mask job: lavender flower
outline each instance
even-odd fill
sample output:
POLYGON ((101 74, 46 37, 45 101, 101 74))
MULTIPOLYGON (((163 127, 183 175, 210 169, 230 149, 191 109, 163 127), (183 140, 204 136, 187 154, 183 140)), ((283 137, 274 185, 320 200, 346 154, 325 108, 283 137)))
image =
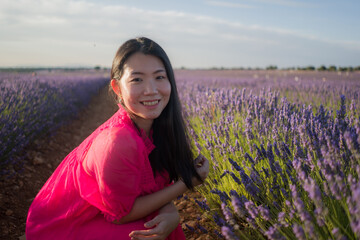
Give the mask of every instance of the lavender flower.
POLYGON ((213 219, 216 224, 221 227, 226 225, 226 223, 224 219, 220 217, 218 213, 215 212, 212 216, 213 216, 213 219))
POLYGON ((279 212, 278 217, 278 222, 284 226, 284 227, 288 227, 289 225, 287 221, 286 220, 286 216, 285 212, 279 212))
POLYGON ((222 235, 226 238, 224 239, 231 240, 235 240, 239 239, 231 229, 227 226, 222 226, 221 229, 222 235))
POLYGON ((222 174, 221 173, 220 178, 223 178, 227 173, 228 175, 230 171, 228 170, 224 170, 222 174))
POLYGON ((271 240, 284 240, 287 239, 283 236, 281 234, 275 227, 271 226, 265 233, 266 236, 271 240))
POLYGON ((208 232, 208 230, 201 225, 197 223, 196 225, 197 227, 202 233, 207 234, 208 232))
POLYGON ((231 200, 225 191, 221 191, 215 188, 216 189, 212 189, 210 192, 219 196, 221 201, 221 202, 225 202, 229 200, 231 200))
POLYGON ((258 209, 257 208, 252 201, 245 202, 245 207, 249 213, 252 218, 255 219, 258 217, 259 213, 258 209))
POLYGON ((240 185, 241 183, 240 179, 238 177, 237 178, 233 172, 230 172, 231 177, 233 178, 236 183, 240 185))
POLYGON ((230 158, 229 157, 229 161, 235 169, 235 170, 239 171, 243 170, 242 169, 235 161, 230 158))
POLYGON ((185 225, 191 232, 195 232, 195 229, 191 226, 189 226, 189 225, 185 223, 185 225))
POLYGON ((206 199, 202 201, 200 201, 196 199, 195 200, 195 201, 202 209, 206 211, 210 211, 210 207, 207 205, 206 200, 206 199))
POLYGON ((232 194, 232 205, 236 214, 240 217, 244 217, 247 212, 245 208, 245 202, 247 202, 248 201, 245 196, 241 196, 241 197, 236 193, 237 194, 232 194))
POLYGON ((265 207, 260 205, 259 207, 258 205, 258 209, 260 213, 264 220, 269 221, 271 220, 269 208, 268 210, 268 207, 265 207))
POLYGON ((255 164, 255 163, 252 157, 247 153, 245 153, 244 158, 248 160, 251 164, 255 164))
POLYGON ((294 224, 293 227, 293 231, 297 239, 302 240, 306 240, 306 236, 304 231, 302 227, 300 225, 296 224, 294 224))
POLYGON ((214 230, 215 235, 216 235, 220 238, 224 238, 224 237, 221 233, 216 230, 214 230))
POLYGON ((228 223, 232 222, 233 216, 229 207, 227 207, 227 206, 223 201, 221 204, 221 208, 225 218, 227 222, 230 222, 228 223))

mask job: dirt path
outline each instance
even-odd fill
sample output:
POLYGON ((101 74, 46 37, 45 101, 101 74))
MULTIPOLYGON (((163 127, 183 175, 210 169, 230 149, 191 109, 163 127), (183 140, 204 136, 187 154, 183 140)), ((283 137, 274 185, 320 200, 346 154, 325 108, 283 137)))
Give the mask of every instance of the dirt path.
MULTIPOLYGON (((87 108, 82 111, 77 118, 67 125, 59 129, 54 136, 41 139, 36 141, 27 148, 25 157, 26 163, 23 171, 8 179, 0 179, 0 231, 0 239, 17 239, 24 234, 26 218, 28 209, 32 201, 42 186, 65 156, 77 146, 92 132, 101 124, 109 118, 118 108, 109 96, 107 88, 103 88, 99 93, 91 102, 87 108)), ((176 201, 181 217, 183 229, 188 239, 214 239, 206 234, 190 232, 184 223, 196 228, 196 218, 202 215, 192 201, 181 199, 176 201)), ((201 197, 198 193, 187 194, 191 198, 201 197)), ((206 222, 201 223, 206 226, 206 222)))

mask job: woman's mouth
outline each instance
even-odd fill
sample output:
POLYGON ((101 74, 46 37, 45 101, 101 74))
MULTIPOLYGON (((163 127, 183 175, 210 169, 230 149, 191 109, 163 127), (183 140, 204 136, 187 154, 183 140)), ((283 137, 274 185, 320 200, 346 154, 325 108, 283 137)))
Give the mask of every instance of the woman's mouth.
POLYGON ((147 101, 141 102, 143 105, 148 106, 153 106, 159 103, 160 100, 156 100, 152 101, 147 101))

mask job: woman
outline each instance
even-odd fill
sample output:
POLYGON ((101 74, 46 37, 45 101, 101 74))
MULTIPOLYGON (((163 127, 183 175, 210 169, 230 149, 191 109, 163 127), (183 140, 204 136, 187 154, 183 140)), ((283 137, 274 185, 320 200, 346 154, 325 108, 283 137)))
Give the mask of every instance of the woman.
POLYGON ((42 188, 34 200, 29 210, 26 229, 26 239, 173 239, 186 239, 179 224, 179 215, 171 200, 197 185, 201 184, 208 174, 209 170, 208 160, 201 156, 194 161, 181 112, 173 71, 169 60, 163 49, 155 42, 146 38, 130 39, 122 45, 117 52, 113 61, 110 85, 120 103, 118 112, 96 130, 65 158, 42 188))

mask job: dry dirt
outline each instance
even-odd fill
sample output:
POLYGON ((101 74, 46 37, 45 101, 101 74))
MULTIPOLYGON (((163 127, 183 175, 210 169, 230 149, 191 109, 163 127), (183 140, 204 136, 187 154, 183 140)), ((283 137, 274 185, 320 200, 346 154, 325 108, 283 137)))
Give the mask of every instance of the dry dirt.
MULTIPOLYGON (((105 121, 117 110, 117 106, 110 97, 105 87, 92 100, 88 107, 81 111, 75 119, 59 129, 51 136, 47 136, 37 140, 28 146, 23 154, 25 163, 23 169, 16 166, 9 166, 10 170, 15 173, 11 178, 0 177, 0 235, 0 239, 17 239, 24 235, 27 212, 30 205, 37 193, 54 170, 69 152, 77 146, 92 132, 101 124, 105 121)), ((188 192, 188 200, 183 198, 175 201, 181 216, 181 223, 187 239, 215 239, 214 235, 201 233, 197 227, 197 223, 209 228, 211 223, 205 219, 198 221, 197 218, 201 216, 201 212, 198 207, 194 202, 193 198, 201 198, 200 194, 196 192, 188 192), (186 227, 185 223, 197 230, 193 233, 186 227)))

